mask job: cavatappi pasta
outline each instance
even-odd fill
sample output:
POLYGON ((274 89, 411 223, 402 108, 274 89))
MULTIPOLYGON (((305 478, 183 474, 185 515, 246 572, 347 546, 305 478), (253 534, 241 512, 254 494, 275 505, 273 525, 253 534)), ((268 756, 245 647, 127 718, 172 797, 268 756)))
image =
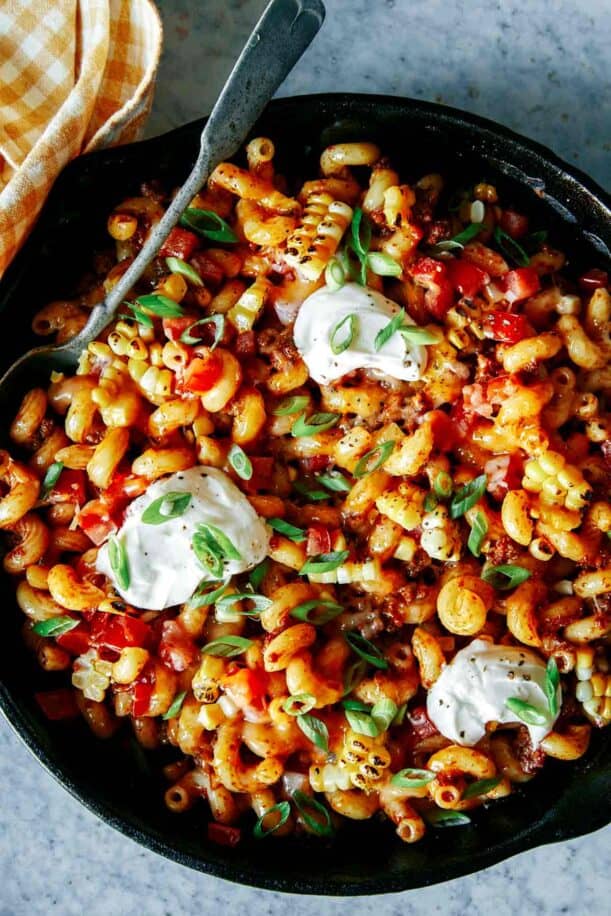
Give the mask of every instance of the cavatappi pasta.
MULTIPOLYGON (((209 838, 233 845, 249 820, 258 839, 304 831, 324 838, 347 822, 385 814, 405 843, 420 840, 428 826, 468 823, 471 809, 500 798, 532 778, 550 756, 571 762, 586 752, 591 730, 611 721, 609 635, 611 631, 609 370, 611 301, 606 274, 596 268, 573 280, 562 272, 566 257, 487 183, 454 193, 436 173, 408 185, 373 143, 346 143, 323 150, 320 173, 296 189, 275 171, 273 141, 261 137, 248 144, 245 165, 219 164, 108 331, 83 353, 75 376, 54 374, 47 387, 27 392, 10 426, 10 450, 0 452, 0 526, 6 533, 5 573, 14 576, 26 641, 46 671, 65 671, 70 687, 36 695, 52 720, 81 714, 98 737, 107 738, 126 722, 144 749, 175 748, 164 802, 177 813, 205 800, 212 818, 209 838)), ((150 186, 117 206, 107 221, 115 252, 95 256, 96 282, 76 299, 51 302, 34 317, 33 330, 63 342, 83 327, 89 310, 125 271, 168 202, 164 193, 150 186)))

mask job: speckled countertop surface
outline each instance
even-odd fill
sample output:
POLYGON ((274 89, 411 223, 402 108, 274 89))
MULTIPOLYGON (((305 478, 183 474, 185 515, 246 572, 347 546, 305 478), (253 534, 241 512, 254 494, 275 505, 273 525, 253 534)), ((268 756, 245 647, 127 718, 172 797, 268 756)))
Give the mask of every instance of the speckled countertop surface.
MULTIPOLYGON (((318 40, 284 85, 281 95, 342 90, 388 93, 440 101, 487 116, 542 142, 611 189, 611 22, 609 0, 389 0, 327 0, 327 22, 318 40)), ((36 762, 0 720, 0 916, 133 916, 201 916, 221 912, 281 915, 289 905, 294 916, 369 916, 418 916, 423 913, 476 916, 526 914, 601 914, 608 911, 611 865, 611 828, 578 840, 529 852, 474 876, 407 894, 349 900, 291 897, 239 887, 198 874, 164 860, 111 830, 81 808, 36 762)), ((165 52, 160 71, 156 101, 147 132, 151 136, 207 113, 246 36, 264 4, 258 0, 158 0, 166 29, 165 52)))

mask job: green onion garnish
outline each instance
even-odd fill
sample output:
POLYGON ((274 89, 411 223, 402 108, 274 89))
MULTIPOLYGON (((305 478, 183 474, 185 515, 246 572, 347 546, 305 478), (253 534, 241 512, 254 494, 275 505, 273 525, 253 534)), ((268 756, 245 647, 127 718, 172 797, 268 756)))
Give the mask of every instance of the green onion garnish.
POLYGON ((158 498, 151 503, 142 514, 141 520, 144 524, 151 525, 158 525, 166 522, 172 519, 182 516, 187 509, 191 500, 191 494, 183 491, 172 491, 158 498))
POLYGON ((461 797, 461 800, 465 800, 488 794, 490 791, 498 786, 502 780, 502 775, 498 775, 488 778, 481 779, 475 781, 466 787, 461 797))
POLYGON ((36 622, 32 628, 33 632, 42 637, 55 637, 67 632, 79 625, 79 620, 72 617, 62 615, 45 620, 36 622))
POLYGON ((366 259, 366 265, 375 274, 381 276, 386 276, 397 277, 401 275, 402 271, 402 266, 389 255, 383 252, 374 251, 376 252, 369 252, 366 259))
POLYGON ((418 788, 426 785, 432 781, 435 777, 435 773, 425 769, 420 769, 411 767, 401 770, 392 776, 391 780, 391 784, 404 788, 418 788))
POLYGON ((395 444, 394 440, 388 440, 378 445, 360 458, 356 465, 353 473, 355 478, 361 478, 373 472, 381 467, 389 458, 394 448, 395 444))
POLYGON ((382 698, 376 702, 371 710, 371 716, 377 727, 380 733, 386 731, 390 726, 393 721, 398 710, 397 705, 390 698, 382 698))
POLYGON ((274 517, 267 519, 267 523, 273 530, 282 535, 297 543, 302 542, 306 540, 306 534, 304 530, 287 522, 283 519, 274 517))
POLYGON ((259 589, 268 570, 270 562, 268 557, 266 558, 252 570, 249 575, 249 582, 253 589, 255 590, 259 589))
POLYGON ((329 836, 333 833, 333 830, 330 813, 323 804, 313 797, 297 789, 292 796, 294 802, 307 826, 318 836, 324 837, 329 836), (317 817, 313 816, 310 811, 316 812, 317 817))
POLYGON ((478 511, 475 516, 472 523, 467 545, 472 554, 478 558, 481 554, 481 548, 486 535, 488 531, 488 524, 487 519, 483 512, 478 511))
POLYGON ((167 711, 162 716, 162 720, 168 720, 177 716, 181 708, 188 691, 182 691, 177 694, 167 711))
POLYGON ((316 717, 309 714, 301 714, 296 717, 297 724, 305 736, 316 746, 325 752, 328 752, 328 730, 326 724, 316 717))
POLYGON ((228 461, 231 466, 239 477, 244 480, 251 480, 253 473, 253 468, 252 463, 242 448, 238 444, 233 444, 228 454, 228 461))
POLYGON ((130 574, 128 558, 124 545, 117 537, 111 536, 108 541, 108 554, 111 567, 120 588, 127 590, 130 584, 130 574))
POLYGON ((289 801, 281 801, 268 809, 257 821, 253 829, 253 834, 256 839, 260 840, 272 834, 284 824, 290 816, 291 810, 289 801), (273 821, 272 826, 266 826, 266 822, 273 821))
POLYGON ((450 474, 445 471, 440 471, 435 478, 433 485, 434 491, 438 498, 442 499, 446 499, 451 496, 453 488, 453 483, 450 474))
POLYGON ((316 698, 312 695, 308 693, 302 693, 290 696, 285 699, 282 705, 282 710, 287 714, 295 717, 307 713, 316 706, 316 698))
POLYGON ((378 727, 372 717, 369 713, 351 708, 345 708, 345 715, 348 722, 353 731, 371 737, 377 737, 379 733, 378 727))
POLYGON ((379 669, 386 670, 389 665, 382 652, 372 643, 356 631, 351 631, 344 634, 344 638, 352 650, 363 659, 379 669))
POLYGON ((147 294, 137 298, 135 303, 156 315, 163 318, 168 317, 180 317, 184 314, 182 306, 168 297, 158 294, 147 294))
POLYGON ((432 332, 425 328, 408 324, 398 328, 398 333, 403 337, 407 344, 424 345, 436 344, 441 341, 441 337, 437 334, 432 332))
POLYGON ((329 473, 323 474, 318 474, 315 479, 330 491, 337 492, 349 492, 351 489, 351 485, 341 472, 337 471, 330 471, 329 473))
POLYGON ((555 718, 558 713, 558 689, 560 681, 559 672, 555 658, 551 656, 548 661, 546 668, 545 690, 548 701, 549 708, 551 716, 555 718))
POLYGON ((254 642, 250 639, 235 635, 226 635, 212 641, 204 646, 201 651, 203 655, 209 655, 217 657, 235 657, 245 652, 254 642))
POLYGON ((297 606, 290 611, 291 616, 297 619, 311 624, 320 626, 324 625, 342 613, 344 609, 342 605, 336 603, 330 600, 322 599, 312 599, 297 606), (315 610, 319 610, 317 614, 310 614, 315 610))
POLYGON ((519 585, 531 577, 531 571, 518 565, 512 564, 502 564, 485 568, 482 573, 482 579, 490 584, 497 590, 503 591, 511 589, 519 585))
POLYGON ((349 555, 349 550, 335 551, 329 553, 317 555, 308 559, 299 571, 299 575, 312 574, 318 574, 335 570, 345 562, 349 555))
POLYGON ((294 423, 291 430, 292 436, 296 438, 304 436, 315 435, 331 428, 337 424, 340 419, 340 414, 321 412, 307 416, 304 412, 294 423))
POLYGON ((172 274, 180 274, 197 286, 204 286, 203 281, 195 269, 185 261, 176 257, 166 257, 166 265, 172 274))
POLYGON ((364 659, 360 658, 347 668, 344 678, 344 696, 349 695, 360 682, 361 682, 365 675, 367 667, 367 663, 364 659))
POLYGON ((188 606, 193 609, 214 604, 217 600, 224 592, 229 584, 229 580, 224 581, 218 587, 211 591, 205 591, 205 589, 210 587, 211 583, 207 580, 200 583, 196 590, 188 602, 188 606))
POLYGON ((377 353, 387 342, 399 329, 402 326, 406 316, 404 308, 402 308, 394 316, 377 334, 374 341, 374 348, 377 353))
POLYGON ((275 416, 283 416, 295 414, 303 410, 309 404, 309 397, 304 395, 299 396, 295 396, 283 399, 272 413, 275 416))
POLYGON ((179 224, 183 227, 192 230, 203 237, 217 242, 230 243, 238 242, 238 238, 229 225, 219 216, 215 212, 198 208, 188 207, 180 217, 179 224))
POLYGON ((326 500, 330 498, 328 491, 320 489, 310 485, 307 481, 294 480, 293 483, 293 489, 298 493, 313 501, 317 501, 326 500))
POLYGON ((190 324, 180 336, 180 342, 187 345, 198 345, 202 344, 202 339, 194 336, 190 333, 195 327, 213 324, 215 328, 214 338, 210 348, 212 352, 220 342, 223 336, 225 328, 225 316, 222 314, 215 314, 201 319, 190 324))
POLYGON ((450 515, 452 519, 456 519, 460 517, 469 509, 476 504, 483 495, 486 489, 487 483, 487 475, 484 474, 477 477, 463 486, 454 493, 450 505, 450 515))
POLYGON ((440 809, 436 808, 424 812, 425 819, 431 826, 440 827, 450 827, 466 825, 471 823, 471 819, 465 814, 461 812, 452 810, 440 809))
POLYGON ((497 225, 494 230, 494 238, 502 253, 519 266, 528 266, 530 259, 527 253, 518 242, 506 233, 497 225))
POLYGON ((526 723, 532 725, 545 725, 548 721, 547 713, 543 711, 531 704, 517 697, 510 697, 505 702, 506 707, 517 716, 517 718, 526 723))
POLYGON ((332 330, 330 335, 329 342, 332 353, 336 355, 340 354, 349 348, 358 332, 359 323, 358 317, 354 312, 347 315, 336 324, 332 330))
POLYGON ((51 464, 48 468, 43 479, 39 495, 39 499, 42 500, 47 497, 58 481, 64 467, 64 463, 57 461, 51 464))
POLYGON ((345 284, 345 272, 340 261, 336 257, 332 257, 327 264, 325 271, 325 282, 328 289, 333 292, 338 290, 345 284))

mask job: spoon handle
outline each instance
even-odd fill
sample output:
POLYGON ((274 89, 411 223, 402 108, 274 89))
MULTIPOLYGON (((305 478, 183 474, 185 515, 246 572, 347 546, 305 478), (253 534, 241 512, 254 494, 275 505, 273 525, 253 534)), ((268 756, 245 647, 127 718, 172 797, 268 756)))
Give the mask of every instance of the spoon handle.
POLYGON ((89 339, 100 333, 158 251, 185 209, 218 163, 235 153, 275 92, 315 37, 324 20, 325 8, 321 0, 271 0, 247 41, 209 117, 201 136, 200 150, 194 167, 162 218, 152 230, 138 255, 100 306, 93 310, 84 334, 89 339))

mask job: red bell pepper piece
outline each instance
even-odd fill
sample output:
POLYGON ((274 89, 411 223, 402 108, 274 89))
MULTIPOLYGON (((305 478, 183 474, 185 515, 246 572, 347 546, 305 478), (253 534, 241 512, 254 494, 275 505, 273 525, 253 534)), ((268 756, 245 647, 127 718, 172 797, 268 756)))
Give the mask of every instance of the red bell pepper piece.
POLYGON ((130 691, 132 694, 132 715, 137 717, 145 715, 149 711, 150 701, 154 687, 154 683, 152 671, 145 670, 145 674, 140 676, 138 680, 131 685, 130 691))
POLYGON ((251 479, 242 481, 242 485, 247 492, 255 493, 261 490, 267 490, 271 488, 274 465, 274 460, 272 457, 254 456, 249 456, 253 467, 253 473, 251 479))
POLYGON ((192 257, 192 265, 206 285, 209 286, 217 287, 223 282, 224 276, 223 269, 204 251, 199 251, 192 257))
POLYGON ((180 227, 173 228, 159 251, 159 257, 175 257, 185 261, 188 261, 200 244, 200 238, 194 233, 180 227))
POLYGON ((609 284, 609 280, 607 272, 597 268, 593 268, 581 276, 578 281, 580 287, 587 291, 592 291, 599 288, 606 288, 609 284))
POLYGON ((74 691, 67 688, 61 688, 56 690, 40 692, 34 694, 34 698, 47 718, 52 721, 58 721, 70 718, 74 718, 79 715, 79 711, 76 701, 74 691))
POLYGON ((161 637, 158 649, 159 656, 165 665, 177 672, 184 671, 196 662, 200 656, 200 651, 194 641, 185 631, 179 623, 174 620, 168 620, 163 623, 161 637))
POLYGON ((261 669, 254 669, 242 668, 234 674, 224 677, 222 684, 225 692, 239 709, 243 711, 247 720, 252 721, 259 721, 266 713, 267 702, 266 697, 268 685, 267 674, 261 669))
POLYGON ((330 530, 322 524, 314 523, 307 528, 307 533, 306 554, 309 556, 315 556, 331 552, 332 541, 330 530))
POLYGON ((75 628, 57 636, 55 639, 57 644, 62 648, 74 656, 78 656, 86 653, 90 646, 90 630, 86 623, 80 622, 75 628))
POLYGON ((487 336, 495 340, 505 343, 514 344, 528 336, 527 323, 525 316, 499 310, 495 310, 487 315, 484 320, 484 331, 487 336))
POLYGON ((81 529, 92 541, 95 545, 99 546, 112 534, 118 530, 118 526, 111 517, 110 511, 104 503, 100 500, 91 500, 78 515, 78 524, 81 529))
POLYGON ((460 294, 468 297, 472 297, 486 284, 490 282, 490 275, 479 267, 467 261, 453 259, 447 261, 446 265, 449 278, 452 285, 460 294))
POLYGON ((502 279, 502 285, 506 295, 505 297, 510 303, 523 301, 538 292, 540 288, 540 283, 539 276, 533 268, 527 267, 522 267, 507 272, 502 279))
POLYGON ((223 373, 223 362, 221 356, 215 351, 210 351, 206 354, 195 358, 190 362, 185 371, 182 381, 182 386, 184 390, 198 394, 209 391, 219 380, 223 373))
POLYGON ((190 325, 194 323, 197 319, 196 317, 185 317, 178 317, 164 318, 162 322, 163 330, 166 337, 172 341, 177 341, 190 325))
POLYGON ((517 239, 523 236, 528 232, 529 222, 528 217, 511 209, 507 209, 502 211, 500 219, 500 226, 503 231, 513 239, 517 239))
POLYGON ((448 276, 446 264, 442 262, 429 257, 423 257, 414 262, 409 269, 410 274, 418 285, 425 288, 424 305, 433 317, 439 320, 443 320, 453 301, 452 284, 448 276))
POLYGON ((86 476, 85 471, 67 468, 64 468, 61 473, 56 483, 50 491, 48 498, 51 503, 77 503, 79 506, 84 504, 86 500, 86 476))
POLYGON ((120 652, 123 648, 136 646, 143 647, 150 643, 151 633, 150 626, 138 618, 125 615, 102 613, 96 613, 92 622, 90 642, 92 646, 120 652))
POLYGON ((207 823, 207 836, 210 841, 222 846, 233 847, 237 846, 241 839, 241 829, 239 828, 213 822, 207 823))

